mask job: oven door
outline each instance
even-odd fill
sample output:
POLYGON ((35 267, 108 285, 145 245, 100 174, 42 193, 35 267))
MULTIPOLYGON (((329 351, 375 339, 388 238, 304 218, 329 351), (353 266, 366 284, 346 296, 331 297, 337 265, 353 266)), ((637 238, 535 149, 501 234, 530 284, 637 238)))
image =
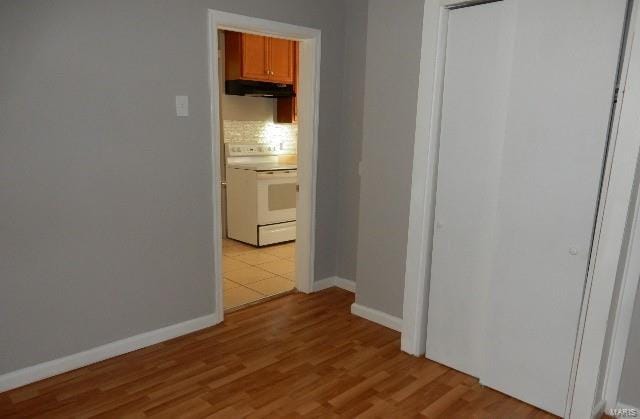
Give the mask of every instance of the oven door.
POLYGON ((257 178, 258 192, 258 198, 257 202, 258 210, 258 225, 265 225, 292 221, 296 220, 297 191, 297 170, 285 170, 281 171, 258 172, 257 178))

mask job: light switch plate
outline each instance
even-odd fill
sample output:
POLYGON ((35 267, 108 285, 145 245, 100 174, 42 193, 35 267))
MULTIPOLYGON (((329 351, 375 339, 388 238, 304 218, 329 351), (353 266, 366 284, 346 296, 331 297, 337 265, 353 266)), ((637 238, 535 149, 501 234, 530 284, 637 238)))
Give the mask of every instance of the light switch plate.
POLYGON ((188 96, 176 96, 176 115, 179 117, 185 117, 189 115, 189 109, 188 96))

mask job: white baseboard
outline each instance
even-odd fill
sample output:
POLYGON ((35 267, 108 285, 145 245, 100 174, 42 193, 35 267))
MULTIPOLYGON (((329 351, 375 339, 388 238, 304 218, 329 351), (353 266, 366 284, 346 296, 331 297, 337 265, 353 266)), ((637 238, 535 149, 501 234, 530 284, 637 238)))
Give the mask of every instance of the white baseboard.
POLYGON ((334 285, 339 288, 355 293, 356 284, 355 281, 339 277, 334 277, 334 285))
POLYGON ((82 367, 136 350, 218 324, 219 320, 217 314, 211 314, 205 316, 126 338, 71 355, 49 361, 8 373, 0 375, 0 392, 2 392, 72 370, 82 367))
POLYGON ((388 328, 401 332, 402 330, 402 319, 388 314, 378 310, 371 308, 355 303, 353 303, 351 307, 351 313, 358 316, 379 324, 388 328))
POLYGON ((599 401, 594 407, 592 411, 591 419, 600 419, 605 410, 606 405, 606 401, 604 400, 599 401))
POLYGON ((333 276, 314 282, 313 289, 314 292, 318 291, 335 286, 351 292, 355 292, 355 281, 333 276))
POLYGON ((315 292, 323 290, 334 286, 334 278, 336 277, 328 277, 330 278, 325 278, 321 280, 315 281, 313 284, 313 292, 315 292))

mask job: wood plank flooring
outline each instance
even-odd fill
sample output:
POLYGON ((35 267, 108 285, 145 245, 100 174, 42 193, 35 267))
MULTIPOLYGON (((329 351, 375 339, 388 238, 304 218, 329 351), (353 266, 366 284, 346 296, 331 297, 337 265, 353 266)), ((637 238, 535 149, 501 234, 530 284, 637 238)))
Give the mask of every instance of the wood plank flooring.
POLYGON ((498 392, 483 387, 473 378, 423 358, 415 358, 399 351, 399 333, 349 314, 354 294, 335 288, 331 288, 315 294, 292 294, 228 314, 223 324, 0 394, 0 418, 25 417, 103 417, 107 418, 128 417, 225 417, 229 418, 248 417, 360 417, 402 418, 406 417, 489 418, 544 418, 553 416, 498 392))

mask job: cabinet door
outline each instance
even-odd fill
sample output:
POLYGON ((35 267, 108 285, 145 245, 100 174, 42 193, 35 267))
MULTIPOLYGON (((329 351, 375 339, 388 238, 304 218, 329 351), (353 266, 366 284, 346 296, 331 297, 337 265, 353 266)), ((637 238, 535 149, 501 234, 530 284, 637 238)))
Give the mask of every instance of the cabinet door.
POLYGON ((242 33, 242 78, 254 80, 269 80, 268 63, 268 38, 263 36, 242 33))
POLYGON ((296 121, 296 102, 295 97, 282 97, 277 99, 277 104, 276 111, 275 122, 280 123, 292 123, 296 121))
POLYGON ((269 38, 270 74, 270 80, 274 82, 281 83, 292 84, 294 77, 294 53, 293 41, 275 38, 269 38))
MULTIPOLYGON (((297 96, 292 97, 277 98, 277 103, 276 122, 281 123, 292 123, 297 121, 297 96)), ((298 75, 299 61, 298 42, 292 40, 294 53, 294 66, 293 70, 294 78, 294 93, 298 93, 298 75)))

